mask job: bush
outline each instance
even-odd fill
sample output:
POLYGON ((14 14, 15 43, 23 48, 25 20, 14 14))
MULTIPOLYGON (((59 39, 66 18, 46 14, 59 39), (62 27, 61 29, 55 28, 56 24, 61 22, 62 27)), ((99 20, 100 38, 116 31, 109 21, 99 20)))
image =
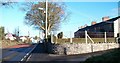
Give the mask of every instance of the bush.
POLYGON ((58 33, 57 37, 59 38, 63 38, 63 32, 59 32, 61 33, 58 33))

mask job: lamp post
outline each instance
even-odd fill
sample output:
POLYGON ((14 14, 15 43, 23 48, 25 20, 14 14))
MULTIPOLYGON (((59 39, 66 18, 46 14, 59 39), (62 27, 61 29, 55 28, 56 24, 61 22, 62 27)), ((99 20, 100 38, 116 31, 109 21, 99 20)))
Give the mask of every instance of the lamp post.
POLYGON ((45 11, 46 16, 45 23, 45 39, 47 39, 47 31, 48 33, 47 28, 47 13, 48 5, 48 1, 46 0, 46 9, 42 8, 37 8, 44 11, 45 11))
POLYGON ((47 14, 48 4, 47 0, 46 1, 46 16, 45 27, 46 25, 45 30, 46 30, 45 35, 46 40, 47 38, 47 14))

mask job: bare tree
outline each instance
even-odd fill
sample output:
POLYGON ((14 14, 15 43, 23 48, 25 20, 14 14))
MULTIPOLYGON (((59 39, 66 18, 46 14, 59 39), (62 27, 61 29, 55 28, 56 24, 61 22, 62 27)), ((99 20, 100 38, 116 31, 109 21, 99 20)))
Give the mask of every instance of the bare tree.
POLYGON ((5 35, 4 31, 5 33, 4 28, 4 27, 0 27, 0 39, 4 40, 2 39, 4 39, 4 33, 5 35))
POLYGON ((8 2, 0 2, 0 7, 5 7, 9 8, 9 7, 13 8, 14 4, 18 3, 16 2, 12 2, 6 1, 8 2))
MULTIPOLYGON (((58 3, 52 2, 48 2, 48 8, 47 12, 48 10, 48 15, 47 20, 48 18, 47 29, 49 34, 50 32, 50 31, 54 30, 58 30, 59 29, 59 25, 63 22, 67 20, 66 19, 68 16, 68 14, 65 10, 66 7, 64 3, 58 3)), ((45 11, 42 11, 45 10, 46 6, 45 8, 45 2, 39 2, 39 3, 32 5, 31 9, 26 13, 25 19, 25 23, 29 25, 33 25, 35 28, 45 31, 45 20, 46 16, 45 15, 45 11), (42 9, 44 10, 37 9, 40 8, 44 8, 42 9)))
POLYGON ((20 10, 24 11, 22 10, 26 11, 24 10, 28 8, 26 8, 27 4, 29 6, 34 2, 16 2, 9 0, 7 1, 3 2, 5 1, 1 2, 0 3, 0 7, 10 8, 14 8, 16 6, 20 8, 20 10), (24 7, 24 8, 23 9, 23 7, 24 7))

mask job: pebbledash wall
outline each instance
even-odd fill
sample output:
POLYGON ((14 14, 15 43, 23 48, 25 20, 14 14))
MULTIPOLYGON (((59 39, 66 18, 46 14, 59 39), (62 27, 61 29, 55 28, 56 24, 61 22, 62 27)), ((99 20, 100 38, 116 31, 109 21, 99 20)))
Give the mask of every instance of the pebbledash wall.
POLYGON ((58 54, 64 54, 68 55, 75 54, 90 53, 93 52, 106 50, 110 49, 119 48, 119 44, 117 43, 103 43, 89 44, 84 44, 86 43, 80 44, 75 43, 71 44, 66 43, 64 44, 56 45, 52 45, 52 52, 58 54))

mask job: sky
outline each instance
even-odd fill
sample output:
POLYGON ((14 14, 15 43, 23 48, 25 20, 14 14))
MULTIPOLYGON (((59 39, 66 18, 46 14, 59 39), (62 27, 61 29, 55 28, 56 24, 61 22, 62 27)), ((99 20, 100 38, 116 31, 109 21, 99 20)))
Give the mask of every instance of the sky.
POLYGON ((62 30, 64 30, 64 34, 65 33, 67 37, 71 37, 69 36, 71 31, 72 35, 72 38, 74 36, 74 32, 78 30, 78 27, 83 26, 86 24, 89 26, 90 26, 92 21, 96 21, 98 23, 102 21, 101 19, 103 18, 101 17, 108 16, 111 18, 115 18, 114 17, 118 16, 118 3, 116 2, 68 2, 67 4, 66 2, 67 8, 71 13, 70 19, 68 23, 63 25, 62 26, 62 30))
MULTIPOLYGON (((118 15, 118 2, 65 2, 66 6, 67 6, 66 9, 67 12, 70 12, 70 17, 69 15, 68 21, 65 22, 61 24, 60 28, 61 29, 57 31, 57 33, 62 32, 63 32, 65 38, 66 36, 67 38, 71 36, 74 37, 74 32, 78 30, 78 27, 83 26, 86 24, 89 26, 90 26, 92 21, 96 21, 98 23, 102 21, 101 19, 103 18, 101 17, 108 16, 111 18, 117 17, 118 15)), ((15 29, 19 28, 20 32, 20 35, 28 35, 28 31, 30 32, 30 36, 37 36, 35 35, 39 36, 39 31, 34 29, 34 28, 31 27, 24 24, 24 17, 26 12, 21 11, 19 8, 20 7, 15 6, 14 8, 8 8, 0 7, 0 26, 4 26, 5 28, 5 32, 6 32, 10 31, 8 32, 13 33, 15 29)))

